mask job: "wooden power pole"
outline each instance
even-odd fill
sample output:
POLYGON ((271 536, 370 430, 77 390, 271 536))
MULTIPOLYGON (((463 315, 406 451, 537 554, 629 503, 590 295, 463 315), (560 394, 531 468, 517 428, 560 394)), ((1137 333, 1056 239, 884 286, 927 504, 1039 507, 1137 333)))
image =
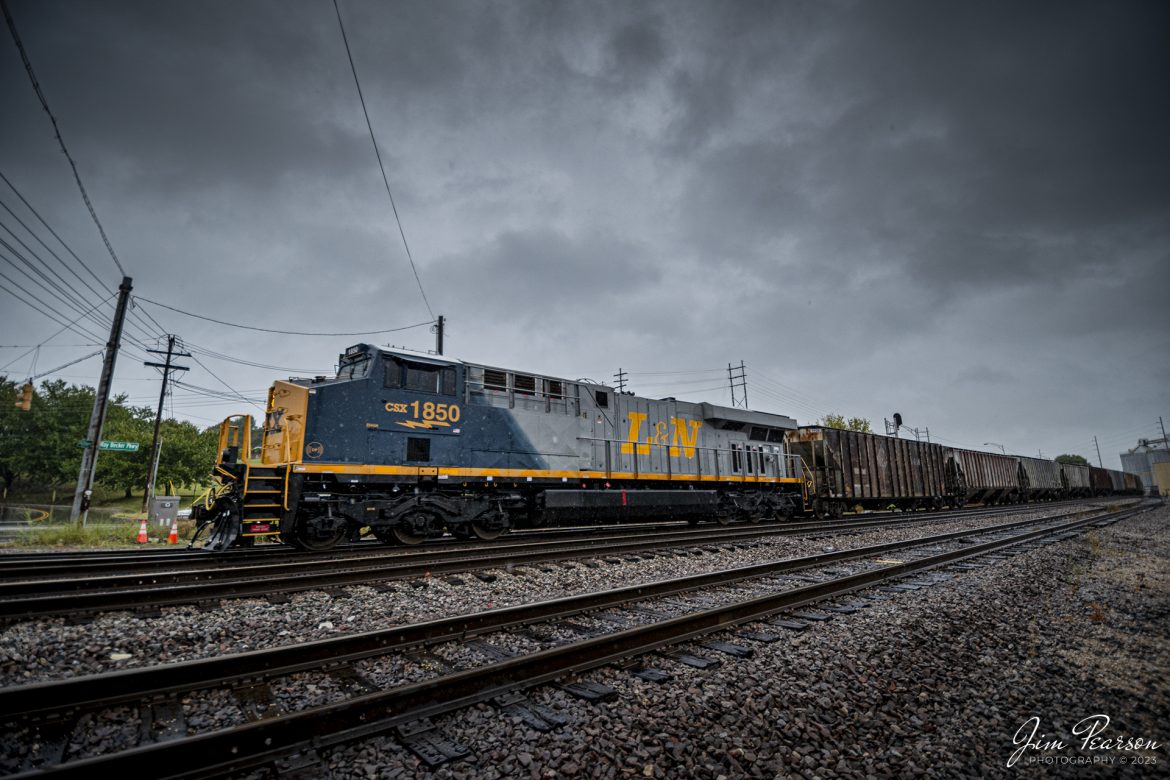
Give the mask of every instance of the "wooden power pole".
MULTIPOLYGON (((172 357, 191 357, 190 353, 182 352, 175 352, 177 337, 169 334, 167 338, 166 362, 161 364, 154 362, 144 362, 144 365, 163 369, 162 382, 153 433, 148 475, 144 493, 143 511, 148 513, 150 500, 153 494, 157 473, 160 437, 161 418, 169 377, 171 371, 186 371, 190 368, 172 364, 172 357)), ((164 354, 163 350, 147 350, 156 354, 164 354)))
POLYGON ((119 289, 119 295, 108 341, 105 350, 103 366, 87 431, 86 445, 83 450, 80 469, 70 516, 71 522, 85 525, 90 501, 92 496, 92 487, 101 437, 108 407, 109 394, 130 293, 132 289, 132 278, 123 276, 119 289))

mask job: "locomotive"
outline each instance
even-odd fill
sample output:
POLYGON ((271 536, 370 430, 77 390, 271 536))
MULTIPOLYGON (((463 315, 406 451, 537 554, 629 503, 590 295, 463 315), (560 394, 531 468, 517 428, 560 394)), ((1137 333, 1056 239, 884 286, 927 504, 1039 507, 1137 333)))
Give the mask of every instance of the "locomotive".
POLYGON ((250 460, 252 420, 247 415, 228 419, 221 426, 215 485, 192 512, 208 536, 203 548, 215 550, 273 535, 303 550, 325 550, 367 531, 384 543, 412 545, 448 533, 458 538, 492 540, 511 528, 653 519, 751 521, 793 516, 804 509, 811 480, 784 442, 797 423, 783 415, 676 400, 646 398, 585 380, 570 380, 479 365, 432 355, 359 344, 339 355, 337 376, 276 381, 269 390, 259 460, 250 460))
POLYGON ((320 551, 369 533, 383 543, 412 545, 449 534, 457 538, 491 540, 514 528, 649 521, 761 522, 802 515, 837 516, 854 507, 941 508, 977 500, 992 503, 1141 491, 1135 475, 814 426, 801 427, 789 416, 669 398, 651 399, 583 379, 573 380, 480 365, 430 354, 358 344, 340 354, 336 376, 276 381, 269 390, 258 458, 252 457, 252 417, 243 414, 221 423, 214 485, 192 508, 198 526, 191 545, 206 531, 205 550, 221 550, 271 536, 300 549, 320 551))

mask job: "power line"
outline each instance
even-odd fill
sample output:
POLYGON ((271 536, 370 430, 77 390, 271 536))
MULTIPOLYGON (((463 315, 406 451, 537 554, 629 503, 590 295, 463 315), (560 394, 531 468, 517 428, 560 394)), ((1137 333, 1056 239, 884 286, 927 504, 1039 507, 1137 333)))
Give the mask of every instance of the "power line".
MULTIPOLYGON (((78 274, 74 269, 67 264, 6 204, 0 199, 0 204, 16 222, 59 262, 64 267, 72 273, 76 279, 84 285, 95 295, 99 295, 98 291, 78 274)), ((31 254, 36 254, 5 224, 4 229, 24 246, 31 254)))
POLYGON ((233 393, 235 394, 238 399, 249 403, 264 411, 263 407, 241 394, 208 368, 205 364, 196 357, 192 356, 192 359, 213 377, 233 393))
POLYGON ((37 80, 30 60, 17 31, 6 0, 0 0, 0 7, 3 11, 8 27, 20 54, 31 83, 43 108, 50 118, 58 142, 70 165, 84 201, 110 255, 123 277, 127 275, 107 236, 78 173, 76 165, 64 142, 55 117, 49 107, 46 99, 37 80))
MULTIPOLYGON (((32 345, 25 344, 21 345, 0 345, 0 349, 35 349, 44 347, 46 344, 34 344, 32 345)), ((99 346, 101 345, 92 341, 91 343, 71 344, 64 344, 48 345, 57 348, 72 348, 92 346, 99 346)))
MULTIPOLYGON (((29 350, 3 366, 0 366, 0 370, 4 370, 9 366, 23 358, 33 350, 43 346, 69 328, 86 315, 82 315, 71 323, 69 323, 56 332, 42 343, 33 347, 29 350)), ((89 310, 92 311, 109 301, 113 297, 111 294, 110 298, 100 302, 89 310)), ((92 346, 88 344, 80 346, 92 346)), ((104 343, 99 340, 99 344, 104 343)), ((12 293, 6 290, 7 292, 12 293)))
POLYGON ((7 250, 10 256, 14 257, 22 263, 29 271, 18 266, 7 257, 3 259, 47 292, 53 295, 60 301, 75 311, 85 311, 84 295, 80 293, 51 268, 22 241, 14 236, 19 243, 47 270, 59 281, 54 281, 35 265, 21 252, 7 242, 4 238, 0 237, 0 246, 7 250), (29 272, 36 274, 36 279, 29 272))
POLYGON ((102 354, 103 350, 99 349, 82 357, 78 358, 48 371, 41 372, 28 377, 27 381, 31 382, 35 380, 58 372, 63 369, 98 355, 102 354))
POLYGON ((435 320, 435 316, 429 304, 410 250, 396 207, 383 163, 366 106, 342 19, 337 0, 333 1, 347 55, 371 139, 385 186, 407 255, 421 295, 429 315, 435 320))
POLYGON ((148 303, 191 317, 227 326, 250 330, 288 335, 336 337, 345 336, 355 336, 374 335, 407 330, 433 324, 434 320, 395 328, 363 332, 335 333, 320 333, 300 332, 289 330, 264 328, 229 322, 189 312, 149 299, 138 296, 134 296, 136 301, 148 303))
POLYGON ((0 277, 48 309, 49 311, 42 309, 8 289, 0 287, 27 305, 59 324, 86 338, 101 338, 96 334, 85 330, 84 326, 76 326, 78 321, 89 315, 89 312, 84 313, 71 323, 67 323, 57 317, 61 316, 53 307, 43 301, 2 272, 0 272, 0 277))
MULTIPOLYGON (((112 298, 117 294, 115 290, 103 281, 60 236, 12 182, 0 170, 0 177, 28 210, 56 240, 112 298)), ((0 202, 15 220, 64 266, 95 295, 101 295, 86 282, 46 244, 44 240, 6 205, 0 202)), ((145 311, 143 312, 158 330, 152 333, 141 316, 131 309, 130 314, 137 319, 137 323, 129 323, 138 328, 140 332, 156 335, 160 333, 166 334, 167 330, 145 311)))
MULTIPOLYGON (((111 290, 92 269, 72 251, 64 241, 29 202, 10 180, 0 170, 0 177, 5 183, 21 201, 25 206, 57 240, 65 247, 91 276, 108 291, 111 290)), ((26 226, 26 229, 31 233, 34 232, 26 226)))
POLYGON ((680 375, 687 374, 714 373, 722 374, 726 370, 722 368, 716 368, 712 369, 692 369, 672 371, 657 371, 635 372, 627 372, 631 377, 638 376, 680 375))
POLYGON ((263 369, 301 373, 307 373, 315 375, 329 372, 329 370, 280 366, 264 364, 237 358, 187 342, 186 347, 196 353, 215 359, 263 369))

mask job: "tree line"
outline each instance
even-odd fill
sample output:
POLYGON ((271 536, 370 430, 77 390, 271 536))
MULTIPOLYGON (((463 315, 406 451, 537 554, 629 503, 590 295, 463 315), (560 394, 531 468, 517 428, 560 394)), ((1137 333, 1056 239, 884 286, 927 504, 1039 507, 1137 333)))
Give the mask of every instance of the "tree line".
MULTIPOLYGON (((21 386, 5 377, 0 377, 0 480, 5 495, 59 490, 76 484, 82 453, 81 441, 85 439, 96 392, 93 388, 67 384, 61 380, 43 381, 33 397, 30 412, 16 408, 21 386)), ((140 448, 135 452, 100 451, 94 482, 109 489, 123 490, 126 498, 145 487, 148 473, 155 409, 128 405, 126 394, 111 398, 102 436, 103 440, 137 442, 140 448)), ((218 428, 214 426, 201 430, 190 422, 164 419, 159 430, 163 442, 156 482, 156 492, 169 482, 179 485, 203 484, 208 480, 218 442, 218 428)))

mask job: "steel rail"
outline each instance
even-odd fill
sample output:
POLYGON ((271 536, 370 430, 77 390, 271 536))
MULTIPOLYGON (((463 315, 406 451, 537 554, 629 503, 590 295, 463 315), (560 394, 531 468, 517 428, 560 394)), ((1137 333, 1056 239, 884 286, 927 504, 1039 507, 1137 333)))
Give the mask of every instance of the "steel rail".
MULTIPOLYGON (((276 593, 289 593, 430 575, 453 573, 587 557, 619 556, 678 547, 724 546, 765 536, 792 535, 808 529, 793 529, 788 526, 721 527, 700 533, 658 534, 648 538, 611 537, 591 538, 578 542, 528 542, 502 547, 469 547, 417 550, 406 556, 377 557, 354 562, 343 568, 320 569, 321 563, 308 561, 252 567, 248 576, 213 580, 214 573, 205 571, 188 573, 189 581, 172 584, 145 576, 97 579, 37 580, 0 583, 0 619, 8 621, 63 615, 79 615, 122 610, 140 611, 196 603, 209 603, 231 598, 266 597, 276 593), (91 589, 113 581, 117 584, 105 590, 91 589)), ((906 524, 905 519, 878 520, 870 527, 906 524)))
MULTIPOLYGON (((692 539, 709 544, 714 533, 729 541, 767 536, 859 531, 893 526, 928 524, 961 516, 931 513, 859 520, 841 520, 775 524, 742 524, 698 528, 658 526, 627 531, 610 526, 591 533, 578 532, 567 538, 548 539, 544 534, 534 534, 501 542, 454 542, 417 548, 405 548, 366 543, 373 549, 357 550, 354 546, 323 554, 291 553, 282 547, 260 556, 194 554, 194 559, 183 553, 132 553, 89 564, 84 557, 64 560, 42 559, 15 566, 5 566, 5 556, 0 556, 0 599, 13 595, 69 590, 91 590, 100 585, 110 588, 142 585, 144 577, 150 577, 150 585, 204 581, 213 576, 256 568, 260 577, 315 568, 325 565, 379 566, 384 561, 402 560, 413 556, 425 558, 479 552, 496 552, 542 545, 585 543, 595 545, 645 539, 675 539, 681 543, 692 539), (256 563, 252 558, 275 558, 256 563), (174 568, 196 564, 196 568, 174 568), (118 572, 100 576, 103 571, 118 572), (138 555, 150 555, 146 561, 138 555)), ((1018 513, 1015 508, 994 508, 962 513, 962 519, 1018 513)))
POLYGON ((216 657, 0 689, 0 718, 113 705, 149 697, 190 692, 233 684, 243 679, 270 678, 318 669, 326 665, 350 663, 392 652, 616 606, 633 601, 816 567, 838 562, 866 558, 978 535, 1001 533, 1022 527, 1059 522, 1069 514, 1051 518, 1033 519, 864 547, 772 561, 720 571, 670 579, 522 605, 294 645, 289 645, 216 657))
MULTIPOLYGON (((253 560, 276 564, 287 558, 289 562, 322 562, 369 556, 391 556, 408 554, 417 549, 390 546, 370 540, 346 544, 325 552, 295 551, 281 544, 250 548, 235 548, 214 554, 197 549, 145 549, 113 551, 55 552, 7 552, 0 555, 0 582, 25 577, 46 578, 57 575, 95 575, 132 567, 134 575, 148 573, 154 568, 165 570, 180 566, 197 567, 215 570, 241 565, 253 560)), ((714 529, 782 528, 792 532, 865 528, 1002 514, 1061 507, 1068 504, 1084 504, 1084 500, 973 508, 935 512, 870 513, 825 521, 802 520, 760 524, 738 523, 727 526, 704 524, 698 528, 690 528, 684 523, 647 523, 516 530, 497 542, 465 542, 447 538, 426 542, 425 549, 480 548, 505 548, 511 545, 539 540, 581 540, 608 535, 629 537, 634 534, 649 536, 674 533, 692 533, 699 535, 714 529)))
POLYGON ((295 713, 249 723, 238 727, 142 746, 115 754, 92 757, 13 776, 19 779, 44 776, 89 778, 98 774, 145 776, 156 775, 160 766, 174 768, 167 776, 178 778, 210 777, 265 765, 291 754, 310 753, 381 734, 394 726, 468 707, 512 691, 524 689, 640 655, 739 624, 761 620, 781 612, 870 587, 882 581, 933 568, 1096 523, 1114 522, 1144 510, 1136 509, 1071 522, 928 557, 726 605, 472 669, 295 713))

